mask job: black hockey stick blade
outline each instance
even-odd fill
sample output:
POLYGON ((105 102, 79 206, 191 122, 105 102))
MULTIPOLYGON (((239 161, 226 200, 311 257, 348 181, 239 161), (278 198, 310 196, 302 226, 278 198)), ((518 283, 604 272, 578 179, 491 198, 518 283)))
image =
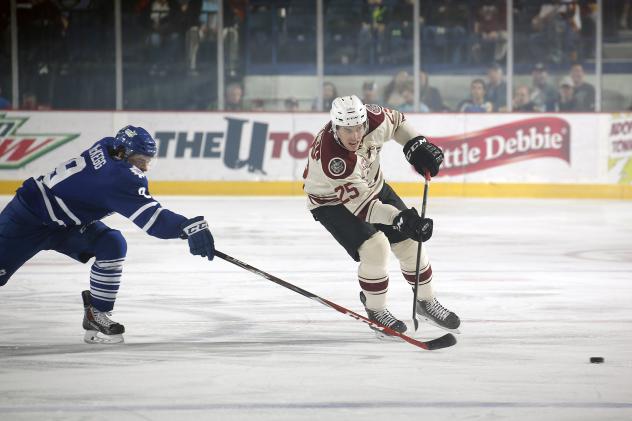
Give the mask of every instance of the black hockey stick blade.
POLYGON ((447 334, 435 339, 427 341, 421 341, 400 333, 373 321, 364 316, 321 297, 290 283, 241 261, 218 250, 215 250, 215 255, 226 261, 242 268, 250 272, 261 276, 266 279, 293 291, 362 322, 388 335, 397 337, 413 345, 425 350, 434 350, 449 347, 456 344, 456 338, 451 334, 447 334))
POLYGON ((425 342, 428 346, 428 350, 434 350, 438 349, 445 348, 455 345, 457 342, 456 338, 452 333, 448 333, 435 339, 425 342))

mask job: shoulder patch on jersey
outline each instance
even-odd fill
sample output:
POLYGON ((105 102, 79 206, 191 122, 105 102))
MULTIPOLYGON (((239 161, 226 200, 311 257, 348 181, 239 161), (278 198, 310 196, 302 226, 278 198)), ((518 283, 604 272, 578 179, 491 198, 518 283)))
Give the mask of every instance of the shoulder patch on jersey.
POLYGON ((142 179, 143 178, 145 178, 145 173, 141 170, 135 166, 131 166, 130 169, 131 172, 135 175, 142 179))
POLYGON ((341 158, 337 157, 335 157, 330 160, 328 165, 329 171, 332 175, 337 176, 339 176, 344 173, 346 169, 346 165, 345 161, 341 158))
POLYGON ((365 108, 370 112, 377 115, 381 113, 382 111, 382 107, 376 104, 365 104, 365 108))

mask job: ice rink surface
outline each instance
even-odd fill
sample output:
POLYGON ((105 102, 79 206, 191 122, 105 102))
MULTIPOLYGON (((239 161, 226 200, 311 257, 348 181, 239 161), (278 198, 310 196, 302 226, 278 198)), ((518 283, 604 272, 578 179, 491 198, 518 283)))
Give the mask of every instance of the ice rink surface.
MULTIPOLYGON (((209 262, 189 255, 186 241, 153 239, 119 215, 104 220, 124 233, 128 242, 128 256, 113 319, 126 325, 125 345, 96 346, 83 343, 81 290, 88 288, 89 267, 52 252, 43 252, 22 268, 0 292, 0 420, 456 420, 632 420, 632 202, 617 201, 461 199, 433 198, 431 190, 427 215, 435 219, 435 234, 426 247, 433 266, 435 291, 442 303, 462 316, 462 332, 453 348, 426 352, 402 341, 380 341, 364 324, 220 259, 209 262), (590 356, 604 356, 605 364, 589 364, 590 356)), ((309 291, 363 314, 354 262, 305 209, 303 198, 201 198, 161 197, 162 205, 189 216, 206 215, 220 250, 309 291)), ((393 256, 390 266, 389 309, 411 326, 412 295, 393 256)), ((444 332, 423 323, 416 337, 431 338, 444 332)), ((0 195, 0 207, 11 198, 0 195)), ((405 200, 418 208, 419 200, 405 200)))

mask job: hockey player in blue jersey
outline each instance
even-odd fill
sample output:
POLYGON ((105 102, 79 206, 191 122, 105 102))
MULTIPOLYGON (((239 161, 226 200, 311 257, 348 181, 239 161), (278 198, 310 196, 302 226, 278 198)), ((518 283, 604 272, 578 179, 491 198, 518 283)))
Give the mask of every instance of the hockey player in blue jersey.
POLYGON ((127 248, 126 241, 120 232, 109 227, 99 220, 112 213, 118 213, 126 217, 151 236, 163 239, 187 238, 191 253, 213 260, 214 254, 214 240, 203 217, 188 218, 164 208, 150 195, 145 174, 157 153, 156 142, 146 130, 140 127, 126 126, 113 137, 104 137, 79 156, 62 163, 49 173, 26 180, 0 214, 0 286, 4 285, 23 264, 42 250, 55 250, 83 263, 95 257, 90 273, 90 291, 83 291, 85 341, 89 343, 115 343, 123 341, 124 326, 109 319, 119 287, 127 248))

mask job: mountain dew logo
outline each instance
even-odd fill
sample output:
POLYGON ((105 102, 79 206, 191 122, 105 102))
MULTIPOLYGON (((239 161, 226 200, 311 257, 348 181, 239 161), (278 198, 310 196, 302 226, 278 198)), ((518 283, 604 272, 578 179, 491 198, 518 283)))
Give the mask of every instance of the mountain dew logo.
POLYGON ((78 137, 79 134, 19 133, 19 128, 25 124, 29 117, 11 117, 4 114, 0 114, 0 169, 16 169, 21 167, 60 146, 78 137))

